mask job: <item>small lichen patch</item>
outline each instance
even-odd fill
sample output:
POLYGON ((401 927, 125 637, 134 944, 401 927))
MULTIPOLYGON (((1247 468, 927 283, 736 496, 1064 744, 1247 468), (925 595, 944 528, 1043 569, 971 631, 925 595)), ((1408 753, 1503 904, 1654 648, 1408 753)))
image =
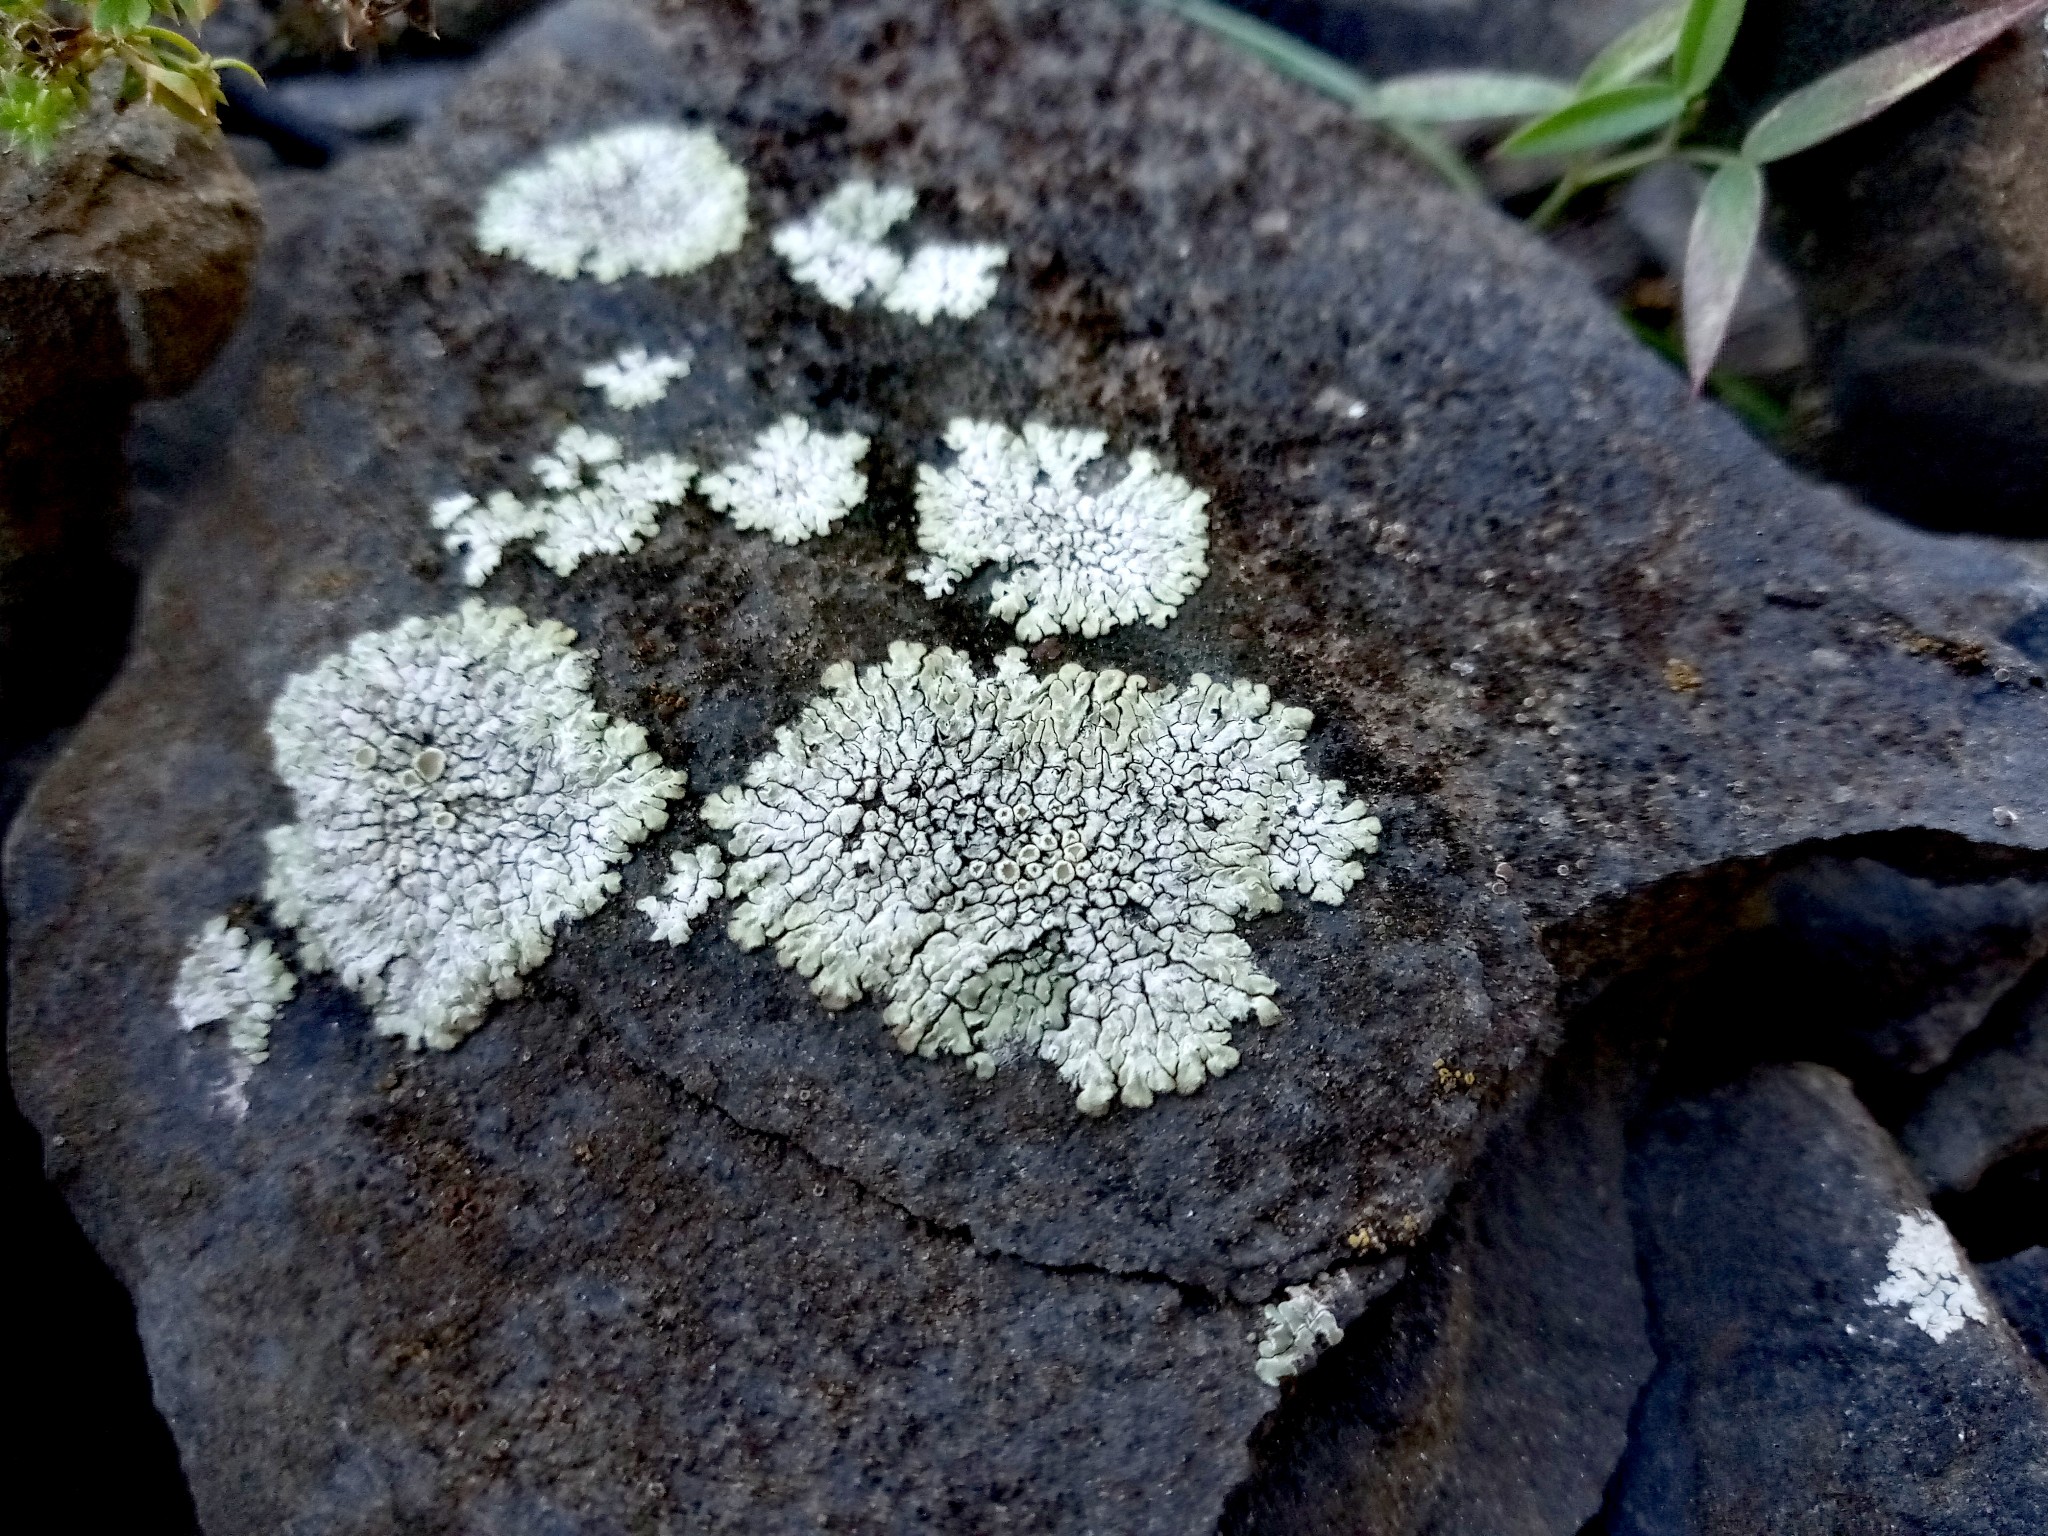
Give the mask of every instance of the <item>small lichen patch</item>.
POLYGON ((691 925, 707 911, 712 901, 724 893, 720 879, 724 866, 719 848, 707 842, 690 851, 678 851, 672 855, 672 871, 665 881, 660 895, 642 898, 635 906, 653 920, 652 939, 679 946, 687 942, 692 932, 691 925))
POLYGON ((846 182, 803 219, 779 227, 771 238, 772 248, 786 260, 795 279, 811 287, 835 307, 848 308, 870 292, 886 296, 904 267, 903 258, 881 243, 885 236, 915 210, 916 194, 910 187, 894 185, 884 187, 864 178, 846 182))
POLYGON ((964 320, 982 311, 998 291, 997 271, 1008 261, 1006 248, 992 244, 927 243, 905 258, 882 241, 915 210, 916 192, 905 185, 880 185, 863 178, 846 182, 804 218, 779 227, 770 243, 789 265, 792 275, 839 309, 871 296, 892 312, 908 314, 926 325, 943 315, 964 320))
POLYGON ((252 940, 245 931, 220 916, 210 919, 196 936, 181 963, 171 999, 181 1028, 189 1032, 211 1022, 227 1023, 230 1047, 254 1063, 267 1059, 270 1024, 280 1006, 293 995, 297 980, 266 937, 252 940))
POLYGON ((1061 630, 1093 636, 1140 619, 1162 628, 1207 575, 1207 494, 1160 468, 1151 453, 1133 451, 1122 479, 1092 490, 1082 484, 1083 471, 1102 457, 1107 441, 1101 432, 1056 429, 1030 422, 1019 435, 998 424, 961 418, 950 423, 945 441, 958 457, 947 469, 920 465, 918 476, 919 545, 932 558, 907 574, 936 599, 984 563, 998 562, 1011 572, 994 586, 990 613, 1016 622, 1016 635, 1028 643, 1061 630))
POLYGON ((766 531, 774 541, 791 545, 823 533, 861 501, 866 491, 866 477, 857 467, 869 446, 869 439, 857 433, 834 435, 814 431, 803 419, 790 414, 760 434, 746 460, 704 477, 699 488, 715 509, 727 514, 738 529, 766 531))
POLYGON ((1869 1298, 1869 1305, 1905 1308, 1910 1321, 1938 1343, 1969 1322, 1986 1323, 1989 1315, 1975 1286, 1962 1269, 1963 1260, 1945 1224, 1930 1212, 1906 1213, 1897 1218, 1897 1236, 1887 1256, 1888 1274, 1869 1298))
POLYGON ((1237 1064, 1231 1026, 1248 1015, 1275 1022, 1274 983, 1254 963, 1237 921, 1278 908, 1283 891, 1335 905, 1364 871, 1355 856, 1375 852, 1381 824, 1337 782, 1314 777, 1302 759, 1309 712, 1276 705, 1265 687, 1194 677, 1187 689, 1150 689, 1142 677, 1070 666, 1041 679, 1011 650, 982 678, 955 652, 899 641, 884 666, 828 668, 818 696, 737 785, 708 799, 703 818, 729 835, 725 892, 739 902, 727 932, 747 950, 770 942, 828 1009, 842 1009, 873 990, 888 1000, 882 1017, 902 1051, 963 1056, 980 1077, 1031 1053, 1055 1065, 1084 1113, 1102 1113, 1114 1099, 1139 1108, 1164 1091, 1192 1092, 1237 1064))
POLYGON ((1333 1311, 1314 1285, 1288 1286, 1284 1301, 1263 1307, 1264 1331, 1258 1339, 1255 1372, 1265 1385, 1277 1387, 1282 1380, 1306 1370, 1325 1348, 1341 1341, 1344 1333, 1333 1311))
POLYGON ((609 362, 594 365, 584 370, 581 380, 586 387, 601 390, 608 404, 617 409, 634 410, 656 403, 666 395, 670 383, 690 374, 689 357, 670 354, 650 354, 643 348, 635 347, 622 350, 609 362))
POLYGON ((612 129, 550 150, 537 161, 509 171, 487 191, 478 214, 475 239, 482 251, 514 257, 564 281, 585 274, 607 283, 631 273, 681 276, 740 246, 747 227, 747 180, 709 132, 659 124, 638 124, 612 129))
POLYGON ((372 1008, 376 1029, 417 1047, 451 1048, 480 1024, 491 998, 517 995, 521 976, 548 958, 557 926, 593 913, 620 885, 614 866, 668 818, 664 803, 682 793, 686 776, 663 767, 640 728, 591 707, 588 665, 567 627, 471 600, 457 612, 359 635, 347 648, 288 681, 270 716, 276 770, 293 795, 298 820, 267 833, 270 863, 265 892, 280 921, 296 929, 304 965, 334 972, 372 1008))
POLYGON ((566 576, 591 554, 635 553, 657 530, 659 511, 684 499, 698 466, 665 452, 627 461, 618 439, 574 425, 561 432, 551 452, 534 460, 530 469, 542 486, 555 494, 528 501, 501 490, 482 502, 465 493, 438 499, 429 509, 430 526, 444 532, 443 547, 464 555, 463 574, 466 584, 479 585, 496 569, 508 544, 531 539, 533 554, 558 575, 566 576))
POLYGON ((959 319, 971 318, 990 303, 998 289, 997 271, 1008 261, 1006 248, 991 243, 925 245, 915 252, 883 296, 883 307, 892 312, 908 314, 925 325, 942 315, 959 319))

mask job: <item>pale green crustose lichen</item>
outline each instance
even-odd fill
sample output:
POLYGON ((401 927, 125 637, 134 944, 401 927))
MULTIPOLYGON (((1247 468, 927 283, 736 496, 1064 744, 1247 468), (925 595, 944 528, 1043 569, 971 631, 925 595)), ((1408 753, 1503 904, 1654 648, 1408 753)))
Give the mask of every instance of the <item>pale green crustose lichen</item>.
POLYGON ((787 263, 793 276, 839 309, 871 296, 891 312, 907 314, 926 325, 941 317, 968 319, 986 307, 998 289, 997 271, 1008 261, 1006 248, 992 243, 925 243, 907 258, 883 243, 886 236, 915 210, 917 195, 912 188, 857 178, 844 183, 805 217, 779 227, 770 241, 787 263))
POLYGON ((1029 423, 1017 434, 999 424, 962 418, 951 421, 944 440, 957 456, 949 467, 919 466, 917 488, 918 542, 930 559, 907 574, 933 598, 944 595, 983 563, 998 562, 1010 572, 994 584, 990 613, 1015 621, 1018 638, 1029 642, 1063 630, 1092 637, 1136 621, 1163 627, 1207 575, 1207 495, 1167 471, 1146 451, 1132 452, 1122 478, 1092 485, 1089 479, 1106 446, 1105 434, 1029 423))
POLYGON ((1056 1066, 1084 1113, 1101 1113, 1116 1099, 1140 1108, 1164 1091, 1192 1092, 1239 1061, 1231 1026, 1247 1016, 1276 1021, 1275 985, 1257 966, 1236 924, 1278 906, 1285 891, 1334 905, 1364 872, 1357 857, 1377 850, 1380 823, 1338 783, 1312 775, 1301 756, 1309 712, 1276 705, 1264 687, 1194 677, 1185 689, 1150 689, 1142 677, 1069 666, 1049 678, 1032 675, 1019 651, 1005 652, 988 678, 951 650, 898 642, 883 666, 829 668, 825 688, 744 777, 705 802, 703 819, 729 835, 724 890, 739 903, 727 931, 745 949, 771 942, 829 1010, 878 991, 887 1001, 882 1018, 903 1051, 964 1056, 980 1076, 1033 1053, 1056 1066))
POLYGON ((476 241, 485 252, 512 256, 564 281, 585 274, 606 283, 633 273, 681 276, 739 248, 748 226, 746 178, 709 132, 663 124, 634 124, 605 131, 551 149, 538 160, 509 171, 486 192, 477 217, 476 241))
POLYGON ((558 575, 567 576, 590 555, 636 552, 657 530, 660 510, 683 500, 697 472, 697 465, 666 452, 627 460, 617 438, 574 425, 560 433, 551 452, 532 461, 532 473, 549 495, 526 500, 502 489, 482 501, 466 492, 438 499, 429 508, 430 525, 443 533, 444 548, 462 554, 465 583, 478 586, 497 568, 508 544, 530 539, 534 556, 558 575))
POLYGON ((279 1007, 293 995, 297 980, 266 937, 253 940, 241 927, 230 925, 223 915, 209 919, 193 940, 180 965, 171 1000, 181 1028, 189 1032, 214 1021, 227 1023, 230 1047, 254 1063, 267 1060, 270 1025, 279 1007))
POLYGON ((829 434, 814 430, 800 416, 786 416, 758 436, 746 459, 704 476, 698 488, 714 508, 727 514, 738 529, 764 531, 778 543, 793 544, 824 533, 863 499, 867 479, 857 466, 869 447, 869 439, 857 433, 829 434))
POLYGON ((264 892, 280 922, 295 929, 305 967, 333 971, 372 1008, 376 1030, 419 1046, 449 1049, 479 1025, 491 998, 517 995, 521 977, 548 957, 559 925, 591 914, 620 886, 615 866, 668 818, 664 802, 682 793, 686 776, 663 767, 640 728, 591 707, 588 658, 570 648, 575 634, 557 622, 529 623, 518 610, 469 601, 458 612, 367 633, 285 684, 268 725, 278 774, 292 793, 298 819, 268 832, 269 872, 264 892))
POLYGON ((712 901, 723 894, 721 853, 716 845, 705 843, 692 850, 674 852, 671 857, 671 870, 658 896, 643 897, 635 906, 652 920, 651 938, 679 947, 690 939, 693 923, 707 911, 712 901))

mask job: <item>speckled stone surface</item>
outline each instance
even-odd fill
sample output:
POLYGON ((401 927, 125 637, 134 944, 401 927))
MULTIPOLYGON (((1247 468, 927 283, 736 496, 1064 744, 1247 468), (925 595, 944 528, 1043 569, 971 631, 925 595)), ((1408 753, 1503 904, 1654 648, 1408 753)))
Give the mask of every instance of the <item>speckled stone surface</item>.
POLYGON ((1925 828, 1974 869, 2038 869, 2048 838, 2048 700, 2038 667, 1998 637, 2048 607, 2048 583, 2009 553, 1905 532, 1793 477, 1635 345, 1559 261, 1504 221, 1432 187, 1343 116, 1169 21, 1106 5, 635 7, 589 0, 544 14, 481 67, 422 138, 278 195, 254 312, 194 414, 235 424, 180 495, 187 515, 152 572, 131 665, 30 800, 8 848, 15 1082, 81 1222, 133 1291, 157 1386, 208 1531, 1193 1531, 1214 1525, 1278 1396, 1251 1373, 1258 1304, 1339 1262, 1374 1271, 1426 1233, 1498 1113, 1557 1037, 1556 994, 1708 921, 1779 849, 1863 832, 1925 828), (635 557, 593 559, 564 580, 514 550, 483 593, 573 626, 595 655, 597 703, 641 722, 699 797, 736 778, 838 660, 876 661, 895 638, 953 645, 984 663, 1010 640, 977 584, 934 604, 915 589, 911 479, 955 414, 1100 427, 1212 492, 1211 575, 1170 626, 1038 647, 1033 662, 1257 679, 1317 715, 1307 755, 1384 817, 1387 846, 1340 909, 1290 907, 1240 929, 1279 987, 1282 1023, 1238 1030, 1243 1065, 1193 1096, 1083 1121, 1049 1068, 1024 1063, 989 1080, 892 1050, 872 1003, 828 1016, 797 977, 723 939, 717 910, 685 949, 654 946, 632 905, 704 831, 688 808, 625 867, 625 887, 455 1054, 406 1058, 328 978, 301 986, 236 1119, 221 1042, 178 1034, 165 999, 185 938, 218 910, 260 914, 261 830, 290 814, 262 733, 280 681, 364 629, 455 606, 465 589, 425 523, 434 496, 511 485, 571 418, 716 464, 787 410, 872 437, 870 500, 824 539, 778 547, 692 501, 635 557), (469 222, 488 179, 550 141, 636 116, 707 123, 752 177, 754 229, 742 251, 684 279, 565 284, 473 250, 469 222), (854 172, 918 186, 917 236, 1007 243, 1002 289, 982 317, 924 328, 881 311, 834 312, 787 279, 766 232, 854 172), (694 351, 693 375, 633 418, 608 418, 579 372, 627 344, 694 351))

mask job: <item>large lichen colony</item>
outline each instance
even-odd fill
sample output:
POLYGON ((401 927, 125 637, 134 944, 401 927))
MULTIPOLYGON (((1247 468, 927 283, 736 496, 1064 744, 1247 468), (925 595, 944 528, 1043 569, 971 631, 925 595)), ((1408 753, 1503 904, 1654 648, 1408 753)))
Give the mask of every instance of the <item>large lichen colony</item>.
POLYGON ((1041 679, 1012 650, 983 678, 955 652, 898 642, 884 666, 830 668, 818 697, 737 785, 706 800, 703 819, 729 834, 726 893, 740 900, 728 932, 746 949, 770 942, 832 1010, 877 991, 888 1000, 883 1017, 903 1051, 963 1056, 981 1076, 1032 1053, 1055 1065, 1085 1114, 1194 1089, 1238 1063, 1231 1025, 1247 1016, 1275 1020, 1274 983, 1257 967, 1236 923, 1278 907, 1284 891, 1335 904, 1363 872, 1357 856, 1375 851, 1380 823, 1338 783, 1315 778, 1301 759, 1308 712, 1275 705, 1264 687, 1194 677, 1186 689, 1150 689, 1142 677, 1070 666, 1041 679))
POLYGON ((265 892, 279 921, 295 929, 304 966, 335 972, 372 1007, 376 1029, 418 1046, 450 1048, 477 1027, 491 998, 517 994, 521 976, 548 957, 557 925, 593 913, 620 885, 613 867, 668 818, 664 803, 684 790, 685 775, 664 768, 639 727, 591 708, 588 664, 565 627, 471 600, 456 613, 360 635, 344 650, 287 682, 268 723, 277 772, 293 794, 298 820, 267 833, 270 863, 265 892))
POLYGON ((1029 642, 1063 630, 1091 637, 1139 620, 1163 627, 1207 574, 1207 494, 1159 468, 1151 453, 1133 451, 1124 477, 1092 486, 1084 479, 1105 451, 1105 434, 1027 424, 1019 435, 996 423, 964 419, 952 421, 944 439, 957 458, 947 469, 921 465, 917 478, 918 542, 930 559, 908 574, 936 599, 984 563, 997 562, 1011 571, 993 586, 992 615, 1015 620, 1017 637, 1029 642))
POLYGON ((659 124, 635 124, 611 129, 554 149, 500 178, 484 195, 476 225, 476 244, 486 252, 512 256, 564 281, 586 274, 604 283, 632 274, 684 275, 739 247, 748 227, 746 177, 709 132, 659 124))

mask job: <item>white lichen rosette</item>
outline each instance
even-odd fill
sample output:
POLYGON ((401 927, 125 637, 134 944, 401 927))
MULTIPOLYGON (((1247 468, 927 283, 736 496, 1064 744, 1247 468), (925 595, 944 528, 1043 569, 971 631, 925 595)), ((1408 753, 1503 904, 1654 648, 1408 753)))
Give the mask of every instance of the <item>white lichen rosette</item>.
POLYGON ((765 531, 776 542, 791 545, 825 533, 865 497, 867 482, 858 465, 870 446, 867 437, 856 433, 830 434, 814 430, 800 417, 790 414, 758 435, 747 457, 703 478, 698 488, 715 509, 727 514, 737 529, 765 531))
POLYGON ((1308 712, 1275 705, 1265 687, 1195 677, 1186 689, 1149 689, 1142 677, 1069 666, 1049 678, 1032 675, 1019 651, 1005 652, 988 678, 951 650, 898 642, 883 666, 829 668, 825 688, 744 779, 705 802, 704 821, 728 834, 725 892, 739 903, 727 931, 745 949, 771 943, 828 1009, 841 1009, 873 991, 888 999, 883 1018, 903 1051, 963 1056, 981 1077, 1032 1053, 1055 1065, 1085 1114, 1102 1113, 1115 1100, 1140 1108, 1165 1091, 1191 1092, 1238 1063, 1231 1026, 1247 1016, 1276 1021, 1275 983, 1258 969, 1237 922, 1277 908, 1284 891, 1334 905, 1364 872, 1356 857, 1376 851, 1380 823, 1337 782, 1315 778, 1302 759, 1308 712))
POLYGON ((635 273, 662 276, 687 274, 740 247, 748 225, 746 177, 709 132, 650 122, 614 128, 556 148, 501 177, 485 194, 477 219, 476 242, 484 252, 511 256, 564 281, 586 274, 604 283, 635 273))
POLYGON ((587 367, 580 376, 584 386, 602 391, 607 404, 618 410, 638 410, 656 403, 666 396, 671 382, 688 376, 691 364, 688 355, 650 354, 641 346, 621 350, 609 361, 587 367))
POLYGON ((490 1000, 519 993, 521 976, 548 958, 557 927, 595 912, 621 884, 614 867, 667 819, 665 802, 683 793, 685 775, 663 767, 640 728, 592 708, 588 663, 566 627, 472 600, 453 615, 415 619, 356 637, 346 649, 287 681, 268 722, 276 768, 293 796, 298 820, 268 832, 269 871, 265 892, 279 921, 295 929, 305 967, 333 971, 371 1007, 377 1032, 401 1037, 414 1047, 451 1048, 480 1024, 490 1000))
POLYGON ((293 995, 297 981, 267 938, 255 938, 220 915, 206 922, 182 959, 171 999, 181 1028, 189 1032, 216 1021, 227 1024, 230 1047, 253 1063, 267 1060, 270 1025, 279 1007, 293 995))
POLYGON ((992 589, 991 614, 1016 621, 1015 634, 1027 643, 1063 630, 1091 637, 1139 620, 1163 628, 1207 575, 1207 494, 1161 468, 1147 451, 1132 452, 1123 478, 1090 487, 1083 474, 1102 457, 1107 441, 1102 432, 1055 429, 1031 422, 1018 434, 997 423, 960 418, 950 423, 944 440, 957 456, 950 467, 919 466, 917 487, 918 541, 930 560, 907 573, 932 599, 946 594, 981 565, 995 561, 1010 570, 992 589))

